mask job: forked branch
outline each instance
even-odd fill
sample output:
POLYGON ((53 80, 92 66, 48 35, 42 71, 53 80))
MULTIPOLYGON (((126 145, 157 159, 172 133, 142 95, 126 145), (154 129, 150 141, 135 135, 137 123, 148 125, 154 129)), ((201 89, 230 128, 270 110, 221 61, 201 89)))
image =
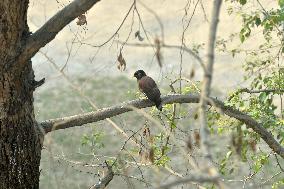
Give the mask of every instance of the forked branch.
POLYGON ((95 4, 101 0, 74 0, 73 2, 68 5, 56 14, 51 18, 40 28, 33 34, 28 38, 25 46, 19 58, 21 60, 18 62, 24 62, 32 57, 38 52, 40 48, 45 46, 48 43, 55 38, 55 37, 63 28, 80 15, 84 13, 88 10, 95 4))

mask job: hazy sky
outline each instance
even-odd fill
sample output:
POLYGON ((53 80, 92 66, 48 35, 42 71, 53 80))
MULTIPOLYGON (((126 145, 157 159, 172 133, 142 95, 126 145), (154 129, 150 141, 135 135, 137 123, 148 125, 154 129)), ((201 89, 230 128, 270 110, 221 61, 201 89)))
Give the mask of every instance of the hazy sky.
MULTIPOLYGON (((162 49, 163 63, 163 67, 161 70, 155 58, 155 49, 151 48, 145 48, 124 46, 122 53, 126 63, 126 70, 122 72, 117 69, 117 57, 120 51, 121 45, 117 41, 125 41, 129 34, 129 43, 134 43, 145 44, 149 43, 144 33, 137 14, 131 11, 125 22, 115 38, 101 48, 97 48, 86 45, 81 45, 79 41, 93 45, 98 45, 104 42, 115 33, 132 4, 132 0, 102 0, 86 13, 88 25, 82 26, 78 26, 73 22, 57 35, 56 39, 40 50, 53 59, 56 64, 62 67, 67 62, 65 70, 66 74, 71 75, 83 75, 97 76, 97 74, 108 75, 124 75, 127 77, 131 77, 136 69, 143 69, 158 80, 159 82, 163 82, 164 76, 170 74, 178 74, 181 58, 179 49, 162 49), (140 31, 141 35, 144 39, 142 42, 135 38, 135 31, 140 31)), ((146 9, 138 0, 137 8, 148 37, 152 44, 155 38, 161 39, 162 35, 161 27, 151 10, 159 17, 164 29, 164 43, 172 45, 180 45, 183 28, 182 20, 185 13, 186 0, 141 0, 150 10, 146 9)), ((195 11, 185 35, 186 46, 190 47, 207 42, 209 24, 207 20, 210 19, 212 0, 203 0, 204 10, 200 4, 195 7, 196 1, 191 1, 185 19, 184 26, 188 22, 194 10, 195 11)), ((217 53, 213 85, 222 82, 224 86, 231 87, 236 86, 241 79, 241 64, 243 60, 241 57, 233 59, 230 55, 223 53, 217 53)), ((68 1, 58 0, 32 0, 30 4, 28 17, 29 21, 30 30, 35 31, 59 10, 69 3, 68 1)), ((228 4, 223 3, 218 30, 218 36, 227 39, 229 35, 240 30, 241 17, 234 15, 227 15, 228 4)), ((58 79, 58 74, 46 60, 42 54, 38 53, 33 59, 33 63, 37 77, 46 77, 47 81, 47 86, 58 79)), ((183 76, 188 76, 191 69, 195 69, 197 74, 197 80, 203 75, 199 65, 192 57, 184 52, 182 58, 183 72, 183 76)), ((238 40, 232 45, 227 47, 232 49, 241 44, 238 40)), ((204 51, 201 51, 201 57, 204 58, 204 51)))

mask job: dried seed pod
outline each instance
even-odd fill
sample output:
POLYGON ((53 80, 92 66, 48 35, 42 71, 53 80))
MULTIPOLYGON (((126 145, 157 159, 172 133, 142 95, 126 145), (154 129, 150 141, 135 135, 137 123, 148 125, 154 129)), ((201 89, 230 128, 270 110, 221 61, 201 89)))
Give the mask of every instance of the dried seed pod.
POLYGON ((194 133, 195 146, 200 147, 200 135, 199 131, 195 130, 194 133))
POLYGON ((122 55, 122 54, 121 50, 120 53, 117 59, 118 63, 117 68, 121 71, 125 71, 126 67, 126 62, 122 55))
POLYGON ((87 26, 87 22, 85 14, 82 14, 77 17, 78 19, 76 23, 77 25, 81 26, 86 24, 87 26))

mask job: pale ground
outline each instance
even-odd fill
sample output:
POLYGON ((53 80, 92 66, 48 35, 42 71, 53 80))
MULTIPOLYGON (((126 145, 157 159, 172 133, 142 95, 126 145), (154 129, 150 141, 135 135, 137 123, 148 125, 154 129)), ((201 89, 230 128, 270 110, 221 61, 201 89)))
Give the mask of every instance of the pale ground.
MULTIPOLYGON (((40 50, 53 59, 55 63, 61 67, 69 60, 64 70, 67 75, 80 86, 83 86, 77 78, 82 78, 87 81, 83 89, 99 107, 112 105, 126 100, 135 98, 127 96, 126 91, 136 91, 136 81, 132 77, 135 70, 143 69, 157 81, 159 85, 166 87, 161 91, 169 91, 167 76, 172 79, 178 76, 181 57, 179 49, 162 49, 163 65, 161 70, 154 56, 154 50, 150 48, 145 48, 125 46, 123 50, 123 55, 127 64, 126 70, 122 72, 118 70, 116 61, 121 45, 112 40, 107 44, 99 49, 85 45, 81 45, 77 42, 73 44, 70 58, 68 59, 68 51, 74 38, 74 33, 78 33, 79 39, 83 42, 94 45, 98 45, 106 41, 117 29, 131 5, 132 0, 102 0, 87 13, 88 26, 78 27, 74 21, 60 32, 53 41, 40 50), (113 80, 119 78, 119 82, 113 80)), ((52 156, 65 154, 76 157, 76 153, 80 147, 80 138, 82 134, 91 131, 92 127, 75 128, 57 132, 46 137, 45 145, 49 147, 47 151, 43 149, 41 188, 87 188, 93 181, 91 176, 83 172, 78 172, 75 167, 60 165, 52 156)), ((40 120, 70 115, 91 110, 91 107, 81 100, 77 93, 73 91, 61 75, 46 59, 42 54, 38 53, 33 59, 33 64, 38 80, 45 76, 46 80, 45 85, 39 88, 35 94, 36 117, 40 120)), ((163 23, 165 40, 166 44, 181 45, 182 21, 187 0, 143 0, 143 3, 155 11, 163 23)), ((242 56, 233 57, 227 53, 217 52, 216 57, 216 62, 214 69, 213 89, 222 97, 227 95, 229 91, 243 84, 241 66, 244 60, 242 56)), ((29 17, 30 30, 34 32, 47 20, 69 2, 61 0, 32 0, 30 4, 29 17)), ((201 6, 199 4, 186 33, 186 43, 188 47, 207 42, 209 24, 205 19, 201 6)), ((224 3, 222 8, 217 36, 226 39, 231 34, 240 31, 240 17, 235 15, 227 15, 228 4, 224 3)), ((138 3, 138 8, 145 28, 151 40, 156 37, 161 38, 161 30, 155 17, 138 3)), ((197 62, 189 55, 184 52, 182 76, 189 77, 190 69, 195 69, 196 75, 193 80, 201 80, 202 72, 197 62)), ((116 40, 125 41, 130 30, 132 13, 130 15, 119 32, 116 40)), ((134 18, 133 31, 129 39, 129 43, 147 43, 145 35, 140 27, 141 35, 145 40, 141 42, 133 36, 139 27, 137 14, 134 18)), ((206 14, 210 21, 212 0, 203 0, 206 14)), ((121 143, 120 138, 116 132, 110 129, 108 134, 112 135, 115 144, 121 143)), ((119 116, 116 121, 124 128, 128 128, 128 121, 119 116)), ((110 126, 107 122, 98 122, 95 126, 103 129, 110 126)), ((188 20, 193 10, 196 0, 191 3, 186 20, 188 20)), ((237 40, 228 46, 229 50, 239 46, 241 42, 237 40)), ((250 43, 241 46, 246 48, 253 47, 250 43)), ((117 182, 113 181, 114 185, 109 188, 115 188, 117 182)), ((204 59, 204 50, 200 54, 204 59)), ((114 148, 120 149, 120 145, 114 148)), ((259 40, 258 34, 255 39, 259 40)))

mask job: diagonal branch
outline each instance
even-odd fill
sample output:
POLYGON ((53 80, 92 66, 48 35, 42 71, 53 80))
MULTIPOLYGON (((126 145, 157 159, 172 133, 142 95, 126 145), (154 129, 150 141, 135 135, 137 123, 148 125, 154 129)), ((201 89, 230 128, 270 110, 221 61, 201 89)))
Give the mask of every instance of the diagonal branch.
POLYGON ((111 166, 106 163, 108 169, 107 174, 99 181, 100 182, 90 187, 89 189, 105 189, 110 182, 112 179, 113 181, 114 173, 111 166))
MULTIPOLYGON (((56 130, 63 129, 76 126, 80 126, 84 124, 96 122, 102 120, 125 113, 131 111, 135 108, 141 109, 144 108, 153 106, 154 104, 150 101, 146 99, 141 99, 137 100, 134 100, 113 106, 108 108, 104 108, 99 110, 81 114, 68 117, 53 119, 44 121, 40 123, 40 125, 44 130, 47 133, 56 130)), ((196 103, 200 100, 198 95, 170 95, 162 98, 163 104, 174 103, 196 103)))
POLYGON ((156 188, 157 189, 170 189, 168 188, 174 187, 178 185, 185 184, 192 182, 204 183, 207 182, 212 182, 214 183, 218 181, 219 177, 215 176, 205 175, 191 175, 185 178, 182 178, 180 179, 167 184, 162 185, 156 188))
MULTIPOLYGON (((147 99, 139 99, 123 103, 110 107, 91 112, 86 113, 62 118, 52 119, 41 122, 39 125, 47 133, 55 130, 64 129, 72 127, 84 125, 84 124, 96 122, 131 111, 133 111, 133 107, 140 109, 153 106, 155 105, 147 99)), ((220 109, 223 113, 240 121, 246 124, 248 128, 254 129, 254 132, 258 133, 263 140, 268 144, 271 149, 284 159, 284 149, 274 138, 272 134, 268 131, 259 123, 250 116, 231 107, 227 106, 221 101, 214 98, 207 99, 207 104, 211 104, 220 109)), ((200 96, 196 94, 186 95, 176 95, 171 95, 163 96, 162 99, 163 104, 182 103, 199 103, 200 96)))
POLYGON ((63 28, 80 15, 84 13, 88 10, 95 4, 101 0, 74 0, 73 2, 68 5, 56 14, 51 18, 40 28, 33 34, 27 39, 26 44, 20 56, 19 57, 20 62, 24 62, 32 57, 38 52, 40 48, 45 46, 48 43, 54 39, 55 37, 63 28))

